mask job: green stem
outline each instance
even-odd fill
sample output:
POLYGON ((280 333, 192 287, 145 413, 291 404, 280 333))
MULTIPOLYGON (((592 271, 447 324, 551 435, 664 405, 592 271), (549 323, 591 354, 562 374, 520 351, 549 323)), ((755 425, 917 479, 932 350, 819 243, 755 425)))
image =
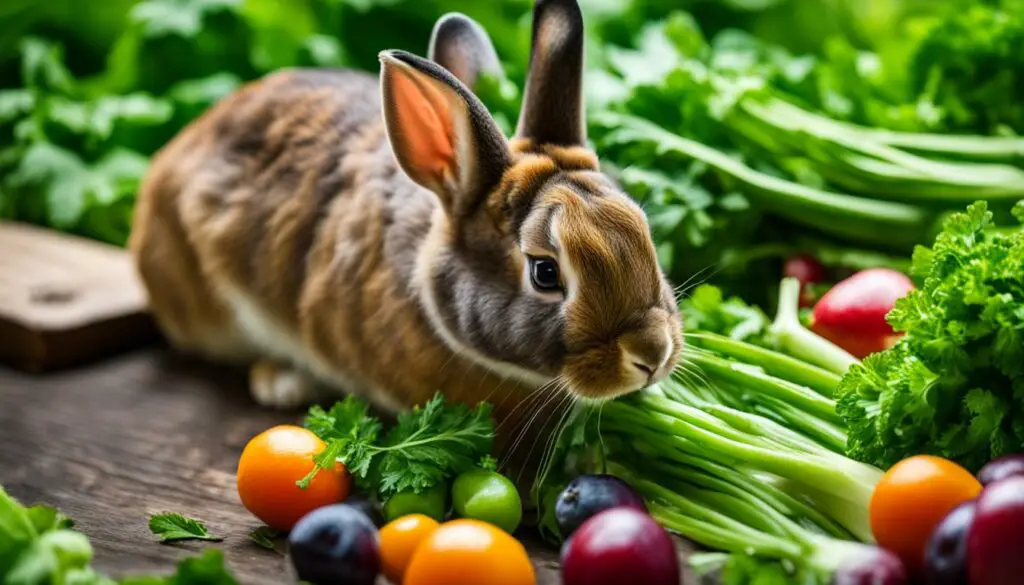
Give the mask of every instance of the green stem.
POLYGON ((840 376, 834 373, 784 354, 714 333, 700 332, 686 336, 687 340, 699 347, 740 362, 752 364, 760 367, 769 374, 796 384, 800 384, 811 388, 823 396, 833 397, 840 381, 840 376))
POLYGON ((842 421, 836 413, 834 401, 804 386, 792 383, 769 375, 755 365, 731 361, 705 354, 694 353, 690 356, 689 361, 697 366, 710 377, 727 381, 754 393, 763 393, 793 405, 827 420, 838 422, 842 421))
MULTIPOLYGON (((787 516, 806 518, 826 533, 837 538, 850 539, 851 534, 818 510, 784 491, 743 469, 735 466, 720 465, 702 454, 700 448, 691 443, 685 447, 667 450, 655 448, 647 441, 646 435, 631 432, 622 436, 624 443, 631 446, 626 452, 609 454, 614 461, 617 454, 622 461, 644 461, 644 472, 653 471, 652 477, 670 476, 685 481, 696 482, 695 476, 712 477, 734 486, 787 516)), ((660 445, 662 437, 652 434, 651 439, 660 445)), ((685 439, 680 439, 675 445, 687 444, 685 439)))
POLYGON ((778 310, 771 328, 778 344, 787 353, 842 376, 852 365, 860 363, 857 359, 841 348, 807 329, 800 323, 798 314, 799 298, 801 286, 796 278, 790 277, 782 280, 780 287, 778 310))
POLYGON ((605 111, 595 115, 593 120, 602 125, 612 129, 612 135, 605 138, 611 142, 652 142, 660 153, 671 152, 703 162, 738 181, 747 196, 757 205, 775 214, 831 234, 870 244, 908 249, 925 238, 934 220, 934 213, 921 207, 825 191, 796 183, 757 171, 724 153, 713 148, 670 132, 644 119, 626 114, 605 111))

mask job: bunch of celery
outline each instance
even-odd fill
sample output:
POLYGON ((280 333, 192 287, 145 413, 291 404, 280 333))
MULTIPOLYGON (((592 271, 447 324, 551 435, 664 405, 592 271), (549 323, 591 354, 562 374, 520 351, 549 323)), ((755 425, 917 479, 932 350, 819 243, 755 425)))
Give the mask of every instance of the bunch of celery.
POLYGON ((548 466, 541 478, 539 497, 549 496, 542 486, 557 483, 558 471, 608 472, 626 479, 646 499, 655 518, 671 530, 703 546, 737 555, 727 558, 736 583, 745 583, 760 573, 778 574, 779 582, 828 583, 838 571, 876 560, 885 553, 862 543, 871 542, 867 503, 883 471, 845 457, 846 434, 833 397, 843 370, 856 361, 798 324, 795 310, 798 287, 788 280, 782 287, 781 309, 774 324, 751 336, 749 322, 742 336, 757 340, 756 344, 713 332, 688 332, 687 360, 674 377, 653 389, 604 404, 597 412, 579 412, 571 430, 564 432, 554 460, 565 467, 548 466), (818 365, 793 356, 812 355, 818 365))

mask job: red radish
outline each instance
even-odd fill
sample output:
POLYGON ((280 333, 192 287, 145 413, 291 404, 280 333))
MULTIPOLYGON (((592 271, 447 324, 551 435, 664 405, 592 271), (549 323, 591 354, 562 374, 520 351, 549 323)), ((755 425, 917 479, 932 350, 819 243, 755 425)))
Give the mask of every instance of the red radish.
POLYGON ((973 585, 1019 585, 1024 579, 1024 476, 1012 476, 988 485, 977 500, 975 518, 967 537, 967 548, 969 583, 973 585))
POLYGON ((647 514, 634 508, 618 507, 600 512, 582 524, 566 543, 562 552, 562 584, 567 585, 621 585, 629 583, 642 583, 646 585, 678 585, 680 572, 677 555, 672 541, 667 532, 647 514))
POLYGON ((812 330, 841 347, 857 358, 863 358, 872 353, 891 347, 899 338, 885 319, 886 314, 892 309, 896 301, 915 287, 907 276, 897 271, 884 268, 876 268, 861 271, 838 283, 822 297, 813 309, 812 330))
POLYGON ((814 300, 812 292, 808 289, 810 285, 826 282, 828 278, 827 270, 818 260, 809 255, 799 255, 787 259, 783 267, 783 277, 795 277, 801 284, 800 307, 808 307, 813 305, 814 300))

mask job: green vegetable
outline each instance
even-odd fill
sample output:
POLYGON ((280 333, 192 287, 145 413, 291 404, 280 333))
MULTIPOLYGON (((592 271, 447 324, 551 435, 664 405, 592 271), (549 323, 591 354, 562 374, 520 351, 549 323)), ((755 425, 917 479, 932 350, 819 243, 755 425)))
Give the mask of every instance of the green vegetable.
POLYGON ((351 395, 327 411, 317 406, 311 408, 305 422, 307 427, 325 441, 327 447, 315 457, 316 467, 298 485, 305 486, 320 469, 341 461, 349 472, 369 491, 376 493, 384 501, 397 492, 410 491, 417 493, 442 483, 460 473, 473 468, 482 457, 491 454, 494 432, 490 406, 484 402, 472 409, 460 404, 447 404, 440 392, 425 404, 398 416, 397 424, 381 438, 381 422, 368 413, 368 404, 351 395))
POLYGON ((494 471, 479 469, 464 472, 457 477, 452 486, 452 499, 454 510, 460 517, 476 519, 491 523, 510 533, 514 532, 522 519, 522 502, 515 485, 506 477, 494 471))
POLYGON ((214 549, 207 549, 197 556, 182 560, 178 565, 174 574, 164 577, 131 577, 120 581, 118 585, 238 585, 238 582, 227 568, 221 551, 214 549))
POLYGON ((654 388, 603 404, 597 413, 580 406, 557 442, 549 461, 534 483, 534 497, 542 503, 541 529, 550 535, 551 493, 576 473, 611 473, 629 482, 646 500, 653 516, 668 528, 701 545, 730 554, 705 559, 702 569, 723 565, 727 583, 787 583, 830 584, 837 571, 850 563, 869 562, 876 550, 861 543, 872 541, 867 507, 882 470, 846 457, 847 433, 833 396, 841 383, 841 372, 858 361, 833 353, 834 346, 806 329, 795 319, 798 294, 786 280, 780 290, 780 309, 773 326, 762 312, 705 284, 680 306, 687 323, 687 352, 677 374, 654 388))
MULTIPOLYGON (((868 357, 862 365, 853 367, 839 386, 839 411, 850 430, 849 455, 885 468, 912 454, 929 453, 949 458, 974 471, 1001 454, 1024 450, 1024 277, 1024 229, 993 230, 992 214, 982 201, 949 218, 931 248, 920 247, 915 251, 912 275, 922 286, 897 302, 887 318, 896 331, 906 335, 892 348, 868 357)), ((1018 217, 1024 220, 1024 203, 1016 207, 1018 217)))
POLYGON ((383 509, 386 520, 391 521, 410 514, 423 514, 439 522, 443 521, 448 512, 447 499, 448 490, 446 484, 440 483, 432 487, 423 490, 418 493, 411 489, 399 492, 390 497, 386 502, 383 509))
POLYGON ((152 533, 158 536, 161 542, 171 542, 183 540, 193 540, 222 541, 221 537, 209 534, 207 527, 203 522, 177 513, 165 512, 152 515, 149 520, 149 527, 152 533))
POLYGON ((911 83, 915 91, 928 95, 944 115, 946 126, 952 130, 983 133, 1024 132, 1024 109, 1016 97, 1024 81, 1024 17, 1018 7, 1000 7, 988 2, 974 2, 955 11, 929 31, 920 43, 910 61, 911 83))
MULTIPOLYGON (((199 556, 181 561, 175 574, 165 577, 130 577, 117 582, 100 574, 91 566, 93 550, 86 536, 74 530, 71 520, 54 509, 46 506, 23 507, 0 486, 0 585, 238 585, 228 570, 220 551, 209 549, 199 556)), ((178 520, 173 520, 172 524, 179 524, 178 520)))
POLYGON ((249 532, 248 536, 249 540, 262 547, 267 549, 274 550, 276 547, 273 539, 279 538, 282 534, 281 532, 267 526, 261 526, 249 532))

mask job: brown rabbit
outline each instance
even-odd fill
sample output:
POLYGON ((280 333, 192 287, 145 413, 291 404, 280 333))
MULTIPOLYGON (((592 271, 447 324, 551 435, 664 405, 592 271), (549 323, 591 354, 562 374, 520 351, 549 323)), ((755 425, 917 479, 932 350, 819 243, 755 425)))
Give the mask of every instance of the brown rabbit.
POLYGON ((261 404, 284 407, 309 402, 318 385, 356 393, 389 410, 420 404, 440 389, 451 399, 467 402, 493 401, 500 419, 534 390, 584 399, 608 399, 658 381, 676 365, 681 349, 681 326, 673 293, 660 270, 644 212, 599 170, 596 155, 587 148, 582 101, 583 21, 575 0, 537 0, 530 66, 517 136, 508 141, 470 89, 480 73, 499 67, 490 42, 477 24, 459 14, 443 18, 435 29, 429 61, 401 51, 382 52, 380 80, 354 71, 288 70, 248 85, 210 109, 157 154, 142 187, 130 245, 160 326, 175 346, 213 358, 251 364, 251 392, 261 404))

